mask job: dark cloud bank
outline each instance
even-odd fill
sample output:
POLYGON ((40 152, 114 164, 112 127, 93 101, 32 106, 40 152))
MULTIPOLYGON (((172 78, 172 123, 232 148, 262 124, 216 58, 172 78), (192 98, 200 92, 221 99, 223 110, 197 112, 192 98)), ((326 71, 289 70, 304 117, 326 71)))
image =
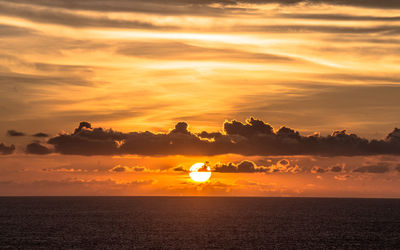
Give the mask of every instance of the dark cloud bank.
MULTIPOLYGON (((198 134, 194 134, 188 130, 188 124, 184 122, 177 123, 174 129, 167 133, 137 132, 123 133, 111 129, 93 128, 89 122, 81 122, 72 134, 60 134, 49 139, 47 143, 54 146, 54 152, 63 154, 86 155, 112 155, 127 154, 150 155, 214 155, 231 153, 245 155, 306 155, 339 156, 372 155, 383 154, 400 155, 400 129, 395 129, 384 139, 380 140, 374 139, 369 141, 354 134, 349 134, 344 131, 336 131, 327 136, 312 135, 305 136, 292 129, 285 127, 275 130, 268 124, 260 120, 250 118, 244 123, 237 121, 226 121, 223 125, 223 132, 208 132, 204 131, 198 134)), ((45 146, 35 143, 29 145, 25 152, 45 154, 51 152, 45 146)))
POLYGON ((16 3, 22 3, 35 5, 43 7, 53 7, 74 10, 85 10, 108 11, 130 11, 150 13, 159 12, 168 14, 169 13, 187 13, 185 12, 201 13, 206 10, 212 13, 219 13, 218 10, 223 10, 227 8, 227 6, 233 6, 244 3, 247 4, 276 4, 285 5, 308 4, 310 5, 321 4, 354 6, 370 8, 381 8, 383 9, 400 8, 400 2, 397 0, 386 0, 382 1, 376 0, 201 0, 172 0, 168 1, 160 0, 149 0, 145 1, 139 0, 117 0, 111 2, 107 0, 92 0, 82 1, 74 0, 70 1, 60 0, 55 0, 51 1, 45 0, 30 1, 26 0, 7 0, 3 2, 16 3), (156 7, 165 6, 161 9, 156 7), (198 7, 206 8, 199 10, 198 7), (221 6, 215 6, 216 4, 221 6))

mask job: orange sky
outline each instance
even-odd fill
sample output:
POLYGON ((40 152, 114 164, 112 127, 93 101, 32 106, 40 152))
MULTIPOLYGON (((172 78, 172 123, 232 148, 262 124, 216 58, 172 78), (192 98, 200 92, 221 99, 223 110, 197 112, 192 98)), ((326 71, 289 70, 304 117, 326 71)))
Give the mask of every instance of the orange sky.
POLYGON ((382 139, 400 124, 399 52, 400 4, 393 1, 336 1, 311 0, 307 2, 278 0, 270 1, 215 0, 151 1, 76 1, 70 4, 63 1, 0 1, 0 143, 17 146, 13 154, 0 156, 0 195, 227 195, 400 197, 398 157, 380 155, 338 156, 324 157, 311 155, 297 156, 250 156, 227 154, 212 156, 142 156, 138 155, 98 156, 65 155, 58 153, 43 155, 26 154, 25 145, 35 140, 50 148, 46 143, 49 138, 35 138, 30 135, 41 132, 54 136, 61 132, 72 133, 80 121, 89 121, 96 127, 110 128, 121 132, 147 131, 168 133, 178 121, 186 121, 192 133, 223 131, 222 122, 234 119, 241 121, 253 116, 270 124, 277 130, 282 126, 292 127, 307 136, 316 132, 326 135, 345 129, 362 137, 382 139), (257 166, 271 167, 283 159, 299 167, 297 172, 282 170, 272 173, 214 173, 208 183, 199 184, 193 183, 185 172, 173 171, 175 167, 182 166, 187 169, 194 163, 208 161, 213 165, 252 161, 257 166), (8 136, 7 130, 22 131, 26 136, 8 136), (127 167, 125 172, 112 172, 117 165, 127 167), (340 172, 329 171, 336 164, 344 167, 340 172), (371 168, 354 172, 358 168, 376 166, 376 171, 371 168), (323 168, 325 173, 315 173, 315 167, 323 168), (134 171, 135 167, 146 168, 142 171, 134 171))

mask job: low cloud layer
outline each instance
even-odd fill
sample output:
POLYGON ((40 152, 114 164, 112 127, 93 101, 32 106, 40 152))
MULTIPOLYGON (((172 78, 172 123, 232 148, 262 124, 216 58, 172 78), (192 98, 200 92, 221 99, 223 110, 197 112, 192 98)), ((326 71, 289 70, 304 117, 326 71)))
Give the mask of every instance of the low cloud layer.
MULTIPOLYGON (((339 156, 374 155, 383 154, 400 155, 400 129, 395 129, 384 139, 376 139, 370 140, 362 138, 354 134, 348 134, 346 130, 336 131, 327 136, 321 136, 317 134, 305 136, 290 128, 282 127, 276 130, 270 125, 261 120, 250 118, 244 123, 234 120, 223 123, 223 132, 208 132, 204 131, 198 134, 193 133, 188 130, 188 124, 180 121, 169 133, 135 132, 123 133, 111 129, 93 128, 89 122, 82 122, 74 132, 70 134, 66 133, 58 135, 49 139, 47 143, 54 146, 56 153, 78 155, 117 155, 126 154, 149 155, 214 155, 231 153, 245 155, 306 155, 339 156)), ((30 145, 36 149, 44 147, 38 144, 30 145)), ((340 168, 335 168, 330 171, 340 172, 340 168)), ((35 153, 36 150, 27 150, 28 153, 35 153)))

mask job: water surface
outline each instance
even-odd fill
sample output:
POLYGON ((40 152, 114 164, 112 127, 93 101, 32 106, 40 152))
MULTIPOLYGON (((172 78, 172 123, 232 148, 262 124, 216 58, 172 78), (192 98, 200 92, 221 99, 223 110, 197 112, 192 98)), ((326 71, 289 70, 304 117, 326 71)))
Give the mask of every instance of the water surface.
POLYGON ((325 249, 344 248, 353 249, 400 248, 400 199, 337 199, 315 198, 258 198, 184 197, 1 197, 0 202, 0 249, 13 249, 17 248, 34 249, 62 248, 75 249, 139 249, 143 248, 160 249, 170 248, 193 249, 216 248, 243 249, 325 249))

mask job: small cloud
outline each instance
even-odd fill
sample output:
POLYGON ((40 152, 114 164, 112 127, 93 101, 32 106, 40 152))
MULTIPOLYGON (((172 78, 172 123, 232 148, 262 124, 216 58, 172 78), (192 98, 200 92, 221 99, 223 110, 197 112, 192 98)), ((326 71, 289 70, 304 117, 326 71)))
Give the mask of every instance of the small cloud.
POLYGON ((317 166, 315 166, 311 169, 311 173, 315 174, 320 173, 325 173, 327 170, 317 166))
POLYGON ((45 133, 40 132, 32 135, 33 137, 44 138, 49 137, 49 135, 45 133))
POLYGON ((8 136, 16 137, 21 136, 25 136, 25 133, 14 130, 8 130, 7 133, 8 136))
POLYGON ((290 161, 289 163, 289 160, 283 159, 279 161, 280 164, 284 166, 289 165, 290 161))
POLYGON ((346 181, 349 176, 347 175, 337 175, 339 176, 334 176, 334 180, 335 179, 339 181, 346 181))
POLYGON ((118 165, 109 170, 109 172, 129 172, 130 168, 125 166, 118 165))
POLYGON ((5 155, 12 154, 15 150, 15 146, 13 145, 7 146, 3 143, 0 143, 0 154, 5 155))
POLYGON ((42 171, 47 172, 63 172, 72 173, 76 172, 79 173, 84 172, 88 172, 88 170, 77 169, 73 168, 58 167, 56 168, 48 168, 42 169, 42 171))
POLYGON ((289 160, 284 159, 279 161, 275 164, 270 165, 272 166, 264 167, 264 172, 275 173, 296 173, 301 171, 301 169, 297 164, 293 165, 291 165, 289 160))
POLYGON ((119 165, 116 166, 111 169, 107 171, 112 172, 149 172, 148 168, 136 166, 131 167, 119 165))
POLYGON ((333 165, 330 169, 331 172, 336 172, 334 173, 342 172, 343 168, 342 166, 338 165, 334 166, 333 165))
POLYGON ((180 166, 173 168, 173 171, 182 172, 188 172, 188 170, 186 170, 183 166, 180 166))

